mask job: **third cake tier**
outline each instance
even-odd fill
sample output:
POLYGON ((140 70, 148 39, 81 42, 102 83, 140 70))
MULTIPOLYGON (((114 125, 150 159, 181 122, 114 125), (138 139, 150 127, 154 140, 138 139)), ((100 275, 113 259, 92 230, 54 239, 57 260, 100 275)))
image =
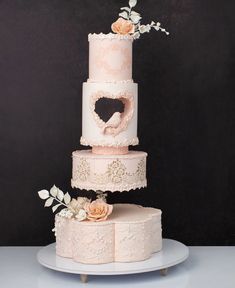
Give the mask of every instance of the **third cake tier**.
POLYGON ((71 184, 73 188, 97 191, 109 191, 113 192, 118 191, 128 191, 132 189, 142 188, 147 186, 146 173, 146 161, 147 153, 136 151, 130 151, 126 154, 122 155, 103 155, 95 154, 90 150, 73 151, 73 167, 71 184))

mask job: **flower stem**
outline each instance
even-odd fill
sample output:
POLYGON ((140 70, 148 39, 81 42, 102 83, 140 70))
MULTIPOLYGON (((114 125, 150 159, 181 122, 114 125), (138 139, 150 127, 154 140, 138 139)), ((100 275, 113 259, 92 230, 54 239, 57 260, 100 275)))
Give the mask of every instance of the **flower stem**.
POLYGON ((62 205, 68 208, 68 206, 64 203, 55 197, 53 196, 51 197, 62 205))

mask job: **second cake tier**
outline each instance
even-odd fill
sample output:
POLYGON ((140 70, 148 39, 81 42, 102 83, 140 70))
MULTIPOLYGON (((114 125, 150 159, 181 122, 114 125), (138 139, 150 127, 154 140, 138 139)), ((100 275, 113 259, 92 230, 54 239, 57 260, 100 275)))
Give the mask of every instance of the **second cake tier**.
POLYGON ((82 120, 82 131, 81 144, 87 146, 97 146, 122 147, 132 145, 138 145, 137 128, 138 96, 137 92, 138 84, 130 82, 125 83, 121 82, 115 82, 111 83, 83 83, 83 97, 82 120))
POLYGON ((100 155, 92 153, 91 150, 82 150, 73 152, 73 165, 71 185, 74 188, 97 191, 109 191, 113 192, 117 191, 121 192, 124 191, 128 191, 132 189, 142 188, 147 186, 146 173, 146 161, 147 153, 138 151, 129 151, 128 154, 122 155, 100 155))

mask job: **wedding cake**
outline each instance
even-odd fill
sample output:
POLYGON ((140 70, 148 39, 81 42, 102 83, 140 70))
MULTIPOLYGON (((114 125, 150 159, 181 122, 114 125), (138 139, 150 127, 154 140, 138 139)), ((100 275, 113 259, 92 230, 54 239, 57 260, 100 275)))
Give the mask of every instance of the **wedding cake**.
POLYGON ((55 217, 56 252, 58 256, 70 258, 78 262, 88 264, 99 264, 113 262, 127 262, 140 261, 151 257, 152 253, 160 251, 162 246, 161 210, 154 208, 140 206, 132 204, 117 204, 111 205, 106 202, 107 192, 124 191, 147 187, 146 172, 146 152, 128 150, 130 146, 138 145, 139 141, 137 134, 138 106, 138 85, 132 81, 132 49, 133 41, 152 29, 170 34, 161 27, 159 22, 145 25, 141 25, 141 15, 133 10, 137 1, 129 0, 129 7, 123 7, 118 19, 111 27, 113 33, 88 34, 89 48, 89 79, 83 84, 82 103, 82 135, 80 141, 82 145, 92 147, 87 150, 76 151, 72 153, 72 175, 71 186, 78 189, 95 191, 97 196, 95 200, 81 197, 72 200, 68 193, 64 193, 54 185, 49 191, 43 190, 38 192, 39 196, 44 199, 46 208, 52 206, 53 212, 60 210, 55 217))

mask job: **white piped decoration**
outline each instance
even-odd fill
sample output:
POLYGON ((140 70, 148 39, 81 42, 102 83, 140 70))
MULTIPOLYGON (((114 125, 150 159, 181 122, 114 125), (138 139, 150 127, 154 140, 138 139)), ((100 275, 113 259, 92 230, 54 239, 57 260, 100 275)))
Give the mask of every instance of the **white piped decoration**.
POLYGON ((76 220, 81 221, 85 220, 87 216, 86 211, 84 209, 80 209, 77 215, 75 216, 76 220))

